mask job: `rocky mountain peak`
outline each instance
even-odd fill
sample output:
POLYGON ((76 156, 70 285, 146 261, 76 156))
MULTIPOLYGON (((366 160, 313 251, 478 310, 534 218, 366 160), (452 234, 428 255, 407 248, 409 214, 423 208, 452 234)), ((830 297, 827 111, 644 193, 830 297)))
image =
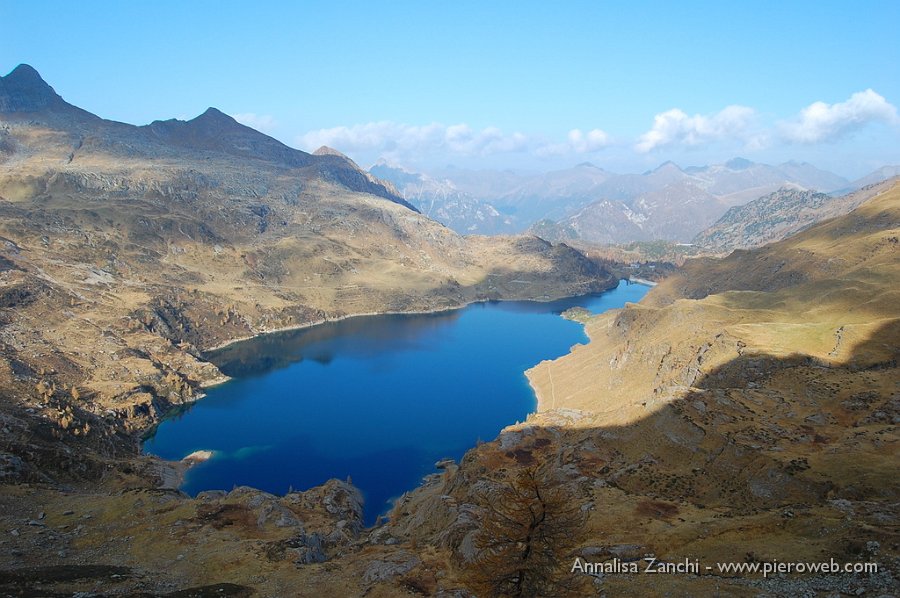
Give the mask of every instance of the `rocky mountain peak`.
POLYGON ((30 65, 23 63, 13 69, 4 79, 8 83, 16 82, 23 83, 29 83, 42 86, 48 88, 50 87, 42 78, 36 69, 35 69, 30 65))
POLYGON ((662 172, 682 172, 682 169, 676 164, 670 160, 663 163, 652 171, 655 173, 662 172))
POLYGON ((51 108, 68 106, 49 84, 44 81, 36 69, 26 64, 21 64, 4 77, 0 77, 0 112, 35 112, 51 108))
POLYGON ((155 121, 145 127, 158 139, 168 145, 194 150, 211 151, 246 158, 252 158, 297 167, 309 164, 311 160, 309 154, 289 147, 270 137, 238 122, 232 117, 211 106, 200 115, 188 121, 173 119, 162 121, 155 121))
POLYGON ((339 151, 335 149, 325 145, 323 145, 313 152, 313 155, 320 156, 324 156, 328 155, 337 156, 345 159, 349 159, 346 155, 339 151))
POLYGON ((219 136, 226 132, 237 130, 245 130, 250 133, 255 131, 239 123, 230 116, 213 107, 209 107, 201 114, 187 121, 177 119, 159 120, 152 122, 148 127, 160 133, 165 130, 196 133, 201 131, 219 136))
POLYGON ((208 122, 223 125, 239 124, 235 119, 214 107, 210 107, 200 115, 187 122, 208 122))

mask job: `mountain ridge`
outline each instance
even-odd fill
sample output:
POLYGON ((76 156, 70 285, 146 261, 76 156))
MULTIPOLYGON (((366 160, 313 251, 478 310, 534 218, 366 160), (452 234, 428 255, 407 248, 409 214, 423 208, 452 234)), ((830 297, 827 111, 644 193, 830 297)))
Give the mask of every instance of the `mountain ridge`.
MULTIPOLYGON (((488 204, 505 217, 507 231, 535 230, 531 225, 540 222, 540 230, 554 239, 563 239, 575 229, 583 240, 610 243, 658 239, 686 242, 725 213, 729 207, 742 204, 790 184, 827 191, 844 187, 849 183, 844 179, 803 162, 787 162, 777 165, 755 163, 743 158, 734 158, 724 163, 683 169, 671 160, 641 174, 616 174, 590 163, 583 163, 571 168, 535 174, 447 169, 432 177, 450 183, 454 192, 466 194, 471 200, 488 204), (666 208, 662 211, 644 210, 641 205, 659 204, 660 197, 665 197, 666 208), (561 231, 555 237, 550 222, 559 222, 561 231), (590 206, 594 203, 605 216, 592 215, 590 206), (604 201, 620 207, 612 213, 604 201), (682 215, 677 211, 680 202, 687 207, 682 215), (587 219, 581 223, 573 224, 580 214, 587 219), (614 224, 603 224, 607 218, 613 218, 614 224)), ((461 232, 481 226, 478 218, 453 206, 446 206, 443 221, 461 232)), ((415 188, 410 188, 406 195, 415 203, 415 188)))
POLYGON ((183 151, 202 152, 231 158, 260 160, 288 168, 310 168, 319 175, 347 186, 349 190, 369 193, 416 211, 388 185, 365 172, 349 159, 338 161, 332 156, 315 156, 288 146, 275 139, 242 124, 216 108, 210 107, 195 118, 185 121, 176 119, 156 120, 147 125, 139 126, 107 120, 68 103, 47 84, 33 67, 23 64, 4 77, 0 77, 0 113, 6 113, 10 122, 21 121, 24 114, 32 121, 37 120, 53 130, 69 135, 75 151, 95 149, 119 155, 132 161, 142 154, 144 159, 165 158, 179 160, 183 151))

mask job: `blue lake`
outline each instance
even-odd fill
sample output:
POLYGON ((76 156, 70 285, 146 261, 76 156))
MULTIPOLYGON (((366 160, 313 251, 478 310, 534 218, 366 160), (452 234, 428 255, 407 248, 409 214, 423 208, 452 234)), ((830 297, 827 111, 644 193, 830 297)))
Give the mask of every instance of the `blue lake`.
POLYGON ((540 361, 565 355, 573 344, 587 342, 581 325, 558 316, 565 309, 578 305, 597 313, 640 300, 649 288, 624 282, 606 293, 549 302, 491 302, 439 314, 364 316, 290 332, 273 334, 236 344, 209 356, 233 380, 208 390, 208 395, 188 409, 163 421, 143 445, 146 452, 176 461, 197 450, 213 450, 215 457, 188 470, 182 489, 192 495, 201 491, 247 485, 278 494, 319 485, 330 478, 351 479, 365 496, 367 524, 389 509, 392 500, 417 485, 423 476, 435 471, 434 462, 446 457, 457 460, 480 440, 493 440, 503 427, 525 418, 535 407, 535 398, 523 372, 540 361))

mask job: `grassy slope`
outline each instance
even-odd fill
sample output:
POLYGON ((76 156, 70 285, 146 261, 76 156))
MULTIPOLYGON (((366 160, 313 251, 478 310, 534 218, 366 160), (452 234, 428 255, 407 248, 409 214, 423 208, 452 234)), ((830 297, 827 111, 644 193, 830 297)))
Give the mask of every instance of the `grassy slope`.
MULTIPOLYGON (((681 273, 664 281, 640 303, 595 318, 586 325, 592 342, 555 361, 542 363, 527 373, 539 396, 541 412, 527 426, 559 429, 560 408, 582 410, 576 424, 564 426, 570 459, 585 475, 603 474, 604 486, 589 491, 596 507, 585 543, 634 544, 669 559, 688 557, 714 562, 724 560, 876 560, 897 578, 897 441, 900 328, 900 184, 865 203, 849 215, 822 223, 788 239, 753 251, 737 251, 727 258, 690 260, 681 273), (877 556, 863 548, 874 541, 881 545, 877 556)), ((701 591, 702 584, 668 577, 664 581, 673 592, 701 591)), ((610 591, 641 592, 631 579, 613 577, 606 582, 610 591)), ((810 577, 789 591, 770 580, 768 589, 791 593, 828 583, 810 577)), ((874 578, 844 578, 843 582, 863 587, 874 578)), ((749 591, 746 581, 737 581, 731 591, 749 591)))

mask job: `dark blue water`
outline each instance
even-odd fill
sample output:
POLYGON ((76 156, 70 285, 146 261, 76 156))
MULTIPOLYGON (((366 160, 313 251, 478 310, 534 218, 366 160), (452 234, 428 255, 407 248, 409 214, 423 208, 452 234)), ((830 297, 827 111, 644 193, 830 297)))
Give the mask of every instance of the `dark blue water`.
POLYGON ((603 294, 549 302, 499 302, 473 305, 456 311, 425 315, 396 315, 359 317, 296 331, 274 334, 234 345, 209 357, 233 380, 209 390, 208 395, 185 412, 163 421, 144 445, 145 451, 175 461, 197 450, 214 450, 214 458, 189 470, 182 489, 193 495, 200 491, 247 485, 278 494, 316 486, 331 478, 351 479, 365 496, 367 523, 389 508, 391 499, 416 486, 440 458, 458 459, 479 440, 492 440, 504 426, 524 419, 535 407, 535 398, 523 372, 542 360, 565 355, 572 345, 587 341, 581 325, 561 318, 558 313, 577 305, 597 313, 642 299, 648 287, 622 282, 618 288, 603 294))

